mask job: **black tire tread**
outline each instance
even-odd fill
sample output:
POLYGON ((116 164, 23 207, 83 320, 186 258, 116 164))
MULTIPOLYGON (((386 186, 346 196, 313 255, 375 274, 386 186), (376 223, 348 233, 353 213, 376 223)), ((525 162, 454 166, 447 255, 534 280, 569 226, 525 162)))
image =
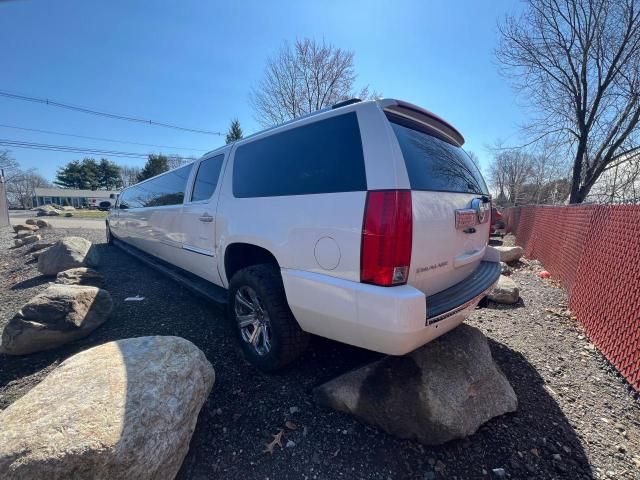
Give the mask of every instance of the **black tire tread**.
POLYGON ((234 299, 235 291, 245 283, 258 288, 262 300, 268 310, 270 321, 276 325, 278 333, 278 348, 264 358, 252 356, 254 364, 263 371, 275 371, 289 364, 300 356, 307 348, 309 341, 309 335, 300 328, 288 304, 279 269, 275 264, 257 264, 238 271, 231 280, 229 291, 229 314, 235 325, 234 299))

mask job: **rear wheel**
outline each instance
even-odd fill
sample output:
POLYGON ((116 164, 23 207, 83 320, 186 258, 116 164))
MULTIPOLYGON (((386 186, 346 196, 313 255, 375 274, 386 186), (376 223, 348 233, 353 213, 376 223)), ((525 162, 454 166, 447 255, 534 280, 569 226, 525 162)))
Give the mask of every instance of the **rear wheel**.
POLYGON ((234 321, 241 347, 248 361, 263 371, 275 371, 290 363, 301 355, 308 345, 308 334, 302 331, 288 306, 279 270, 276 265, 262 264, 245 268, 237 272, 231 280, 229 291, 229 315, 234 321))

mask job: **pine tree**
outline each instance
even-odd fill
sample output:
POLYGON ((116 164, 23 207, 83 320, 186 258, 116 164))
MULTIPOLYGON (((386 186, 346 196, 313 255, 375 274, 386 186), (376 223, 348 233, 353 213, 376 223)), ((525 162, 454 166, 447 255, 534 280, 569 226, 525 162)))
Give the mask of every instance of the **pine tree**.
POLYGON ((234 119, 231 123, 229 130, 226 136, 226 144, 228 144, 243 138, 243 133, 238 119, 234 119))
POLYGON ((117 164, 104 158, 103 157, 98 165, 98 181, 99 187, 108 190, 121 188, 123 184, 120 173, 120 168, 117 164))
POLYGON ((160 174, 165 172, 169 170, 168 162, 168 158, 164 155, 160 154, 149 154, 148 159, 145 165, 140 173, 137 178, 138 182, 142 181, 160 174))
POLYGON ((53 183, 63 188, 69 188, 80 189, 84 188, 84 184, 83 171, 81 163, 78 159, 74 161, 70 162, 65 166, 57 170, 56 179, 53 183))

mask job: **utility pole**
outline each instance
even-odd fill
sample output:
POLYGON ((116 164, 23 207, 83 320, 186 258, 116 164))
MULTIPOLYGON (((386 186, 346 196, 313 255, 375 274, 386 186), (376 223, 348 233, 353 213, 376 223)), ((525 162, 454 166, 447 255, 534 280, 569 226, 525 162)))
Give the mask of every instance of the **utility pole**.
POLYGON ((0 227, 4 227, 9 226, 8 201, 7 196, 5 178, 4 173, 4 169, 0 169, 0 227))

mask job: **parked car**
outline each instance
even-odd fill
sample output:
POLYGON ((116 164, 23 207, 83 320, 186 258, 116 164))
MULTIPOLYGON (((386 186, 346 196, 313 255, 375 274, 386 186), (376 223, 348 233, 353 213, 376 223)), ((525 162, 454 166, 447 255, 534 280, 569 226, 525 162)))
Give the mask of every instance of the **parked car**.
POLYGON ((246 359, 265 371, 273 371, 293 361, 305 350, 310 333, 394 356, 409 352, 461 324, 501 274, 496 251, 487 245, 489 235, 490 199, 482 175, 462 148, 464 138, 454 127, 431 112, 402 101, 390 99, 364 102, 350 101, 259 133, 207 153, 200 160, 124 189, 106 221, 108 241, 120 241, 210 282, 210 288, 226 289, 229 314, 234 320, 246 359))

